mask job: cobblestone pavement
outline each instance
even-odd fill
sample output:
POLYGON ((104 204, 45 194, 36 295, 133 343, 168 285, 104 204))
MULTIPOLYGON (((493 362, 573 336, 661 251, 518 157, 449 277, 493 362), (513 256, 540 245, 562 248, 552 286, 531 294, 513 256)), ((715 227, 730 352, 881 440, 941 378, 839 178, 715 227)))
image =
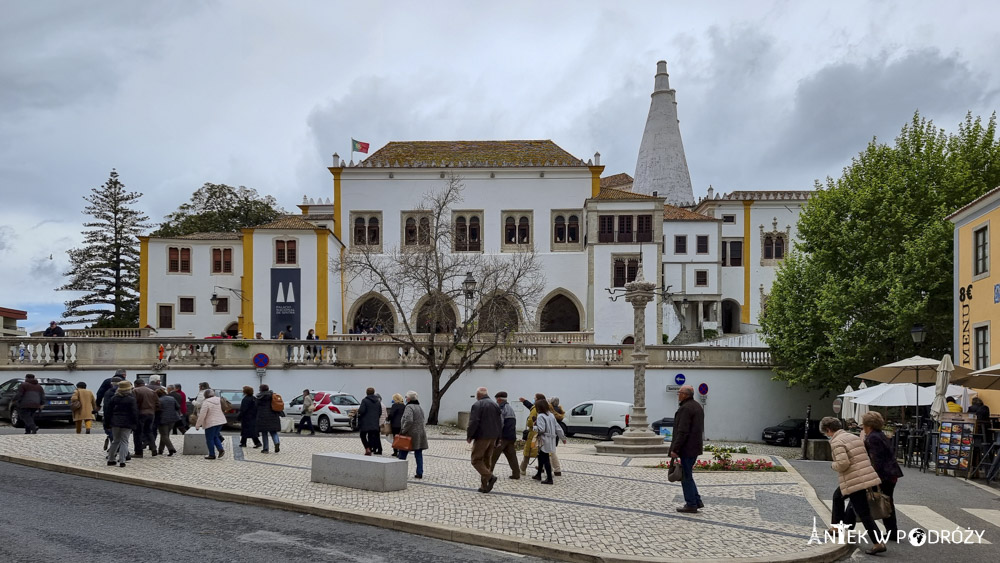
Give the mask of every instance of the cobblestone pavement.
MULTIPOLYGON (((259 449, 235 448, 232 436, 225 437, 227 454, 222 460, 206 461, 200 456, 159 456, 133 460, 126 468, 107 467, 102 449, 103 434, 0 435, 0 454, 37 459, 115 474, 126 474, 207 488, 266 495, 298 503, 316 503, 351 510, 458 527, 621 556, 684 559, 811 557, 828 548, 807 544, 815 515, 821 522, 829 517, 818 513, 806 497, 807 484, 795 473, 698 473, 696 479, 706 507, 697 515, 683 515, 673 510, 684 502, 679 483, 669 483, 666 471, 647 467, 661 460, 593 455, 593 443, 574 443, 558 448, 563 472, 550 487, 528 478, 509 480, 510 471, 502 457, 495 470, 499 480, 492 494, 478 494, 479 478, 468 462, 471 449, 460 434, 434 430, 425 457, 424 479, 410 479, 404 492, 380 493, 309 482, 311 454, 334 451, 363 453, 357 433, 305 438, 282 435, 281 453, 262 454, 259 449)), ((416 462, 410 456, 410 475, 416 462)))

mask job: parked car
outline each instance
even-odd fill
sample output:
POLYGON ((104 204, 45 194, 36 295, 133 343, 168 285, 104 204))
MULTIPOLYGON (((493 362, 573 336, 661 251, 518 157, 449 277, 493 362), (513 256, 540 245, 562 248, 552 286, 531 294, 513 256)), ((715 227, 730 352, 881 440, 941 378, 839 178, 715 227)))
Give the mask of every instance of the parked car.
POLYGON ((232 408, 224 413, 226 415, 227 425, 238 424, 241 405, 244 395, 242 390, 224 389, 213 389, 216 396, 224 397, 231 403, 232 408))
MULTIPOLYGON (((777 445, 785 445, 793 447, 799 447, 805 435, 805 419, 789 419, 778 425, 765 428, 762 433, 762 440, 768 444, 777 445)), ((808 439, 818 439, 823 437, 819 430, 819 420, 810 420, 808 439)))
MULTIPOLYGON (((45 393, 46 404, 34 417, 35 421, 48 420, 59 420, 73 422, 73 417, 70 405, 70 401, 75 389, 75 385, 66 380, 50 378, 39 378, 38 381, 45 393)), ((15 378, 0 384, 0 418, 8 419, 14 427, 22 428, 24 424, 18 414, 17 404, 13 401, 19 385, 24 382, 24 378, 15 378)))
POLYGON ((621 434, 628 427, 629 415, 632 404, 623 402, 602 400, 592 400, 577 404, 571 409, 564 418, 567 435, 586 434, 601 436, 609 439, 621 434))
MULTIPOLYGON (((360 404, 353 395, 329 391, 315 391, 313 395, 314 403, 314 409, 311 417, 313 425, 321 432, 330 432, 335 428, 348 428, 352 430, 357 430, 352 423, 354 415, 360 404)), ((296 423, 302 418, 303 395, 299 395, 286 403, 284 414, 296 423)))
POLYGON ((650 424, 651 430, 657 435, 661 434, 661 428, 673 428, 674 424, 674 419, 671 417, 664 417, 660 419, 655 421, 650 424))

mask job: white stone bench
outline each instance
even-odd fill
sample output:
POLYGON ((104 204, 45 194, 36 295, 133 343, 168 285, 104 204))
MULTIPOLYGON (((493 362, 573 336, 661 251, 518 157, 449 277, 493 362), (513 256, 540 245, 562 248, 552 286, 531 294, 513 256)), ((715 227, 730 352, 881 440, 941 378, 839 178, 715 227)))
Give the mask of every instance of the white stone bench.
POLYGON ((391 457, 369 456, 337 452, 313 454, 311 468, 311 481, 316 482, 381 492, 404 490, 407 485, 408 461, 391 457))
POLYGON ((209 452, 206 441, 204 429, 197 430, 192 427, 183 435, 183 440, 182 455, 200 455, 207 456, 209 452))

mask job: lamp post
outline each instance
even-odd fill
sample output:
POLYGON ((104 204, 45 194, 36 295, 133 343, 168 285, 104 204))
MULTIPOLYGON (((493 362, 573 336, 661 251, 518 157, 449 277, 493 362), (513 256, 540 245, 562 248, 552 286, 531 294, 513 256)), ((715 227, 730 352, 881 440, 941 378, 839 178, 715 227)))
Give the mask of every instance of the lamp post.
MULTIPOLYGON (((926 330, 922 324, 916 324, 910 330, 911 336, 919 356, 919 352, 926 336, 926 330)), ((920 407, 919 400, 919 381, 920 367, 916 365, 916 372, 915 376, 916 384, 916 424, 918 430, 921 425, 920 407)))
POLYGON ((471 305, 477 285, 477 281, 473 277, 470 270, 462 283, 462 287, 465 300, 465 317, 464 324, 468 324, 469 320, 471 305))
MULTIPOLYGON (((220 299, 215 290, 220 289, 228 291, 240 299, 241 303, 247 301, 243 294, 242 290, 223 286, 214 286, 212 294, 210 298, 210 302, 212 306, 213 312, 215 312, 220 301, 220 299)), ((237 338, 243 338, 243 315, 238 315, 238 324, 239 330, 237 338)))

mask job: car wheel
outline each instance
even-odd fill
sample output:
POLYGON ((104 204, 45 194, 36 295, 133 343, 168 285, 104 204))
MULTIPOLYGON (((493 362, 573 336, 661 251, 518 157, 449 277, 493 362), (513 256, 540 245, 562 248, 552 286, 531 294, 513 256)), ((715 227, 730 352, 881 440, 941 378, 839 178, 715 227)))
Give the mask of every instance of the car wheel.
POLYGON ((16 408, 11 408, 10 413, 10 417, 11 425, 16 428, 23 428, 25 423, 20 419, 18 409, 16 408))
POLYGON ((798 437, 792 437, 790 440, 789 445, 792 447, 799 447, 801 444, 801 439, 798 437))
POLYGON ((329 418, 325 415, 319 417, 318 422, 318 428, 320 432, 325 433, 329 433, 331 430, 331 426, 329 418))
POLYGON ((623 433, 622 429, 616 427, 612 427, 608 432, 607 436, 608 440, 612 440, 614 436, 617 436, 622 434, 623 433))

